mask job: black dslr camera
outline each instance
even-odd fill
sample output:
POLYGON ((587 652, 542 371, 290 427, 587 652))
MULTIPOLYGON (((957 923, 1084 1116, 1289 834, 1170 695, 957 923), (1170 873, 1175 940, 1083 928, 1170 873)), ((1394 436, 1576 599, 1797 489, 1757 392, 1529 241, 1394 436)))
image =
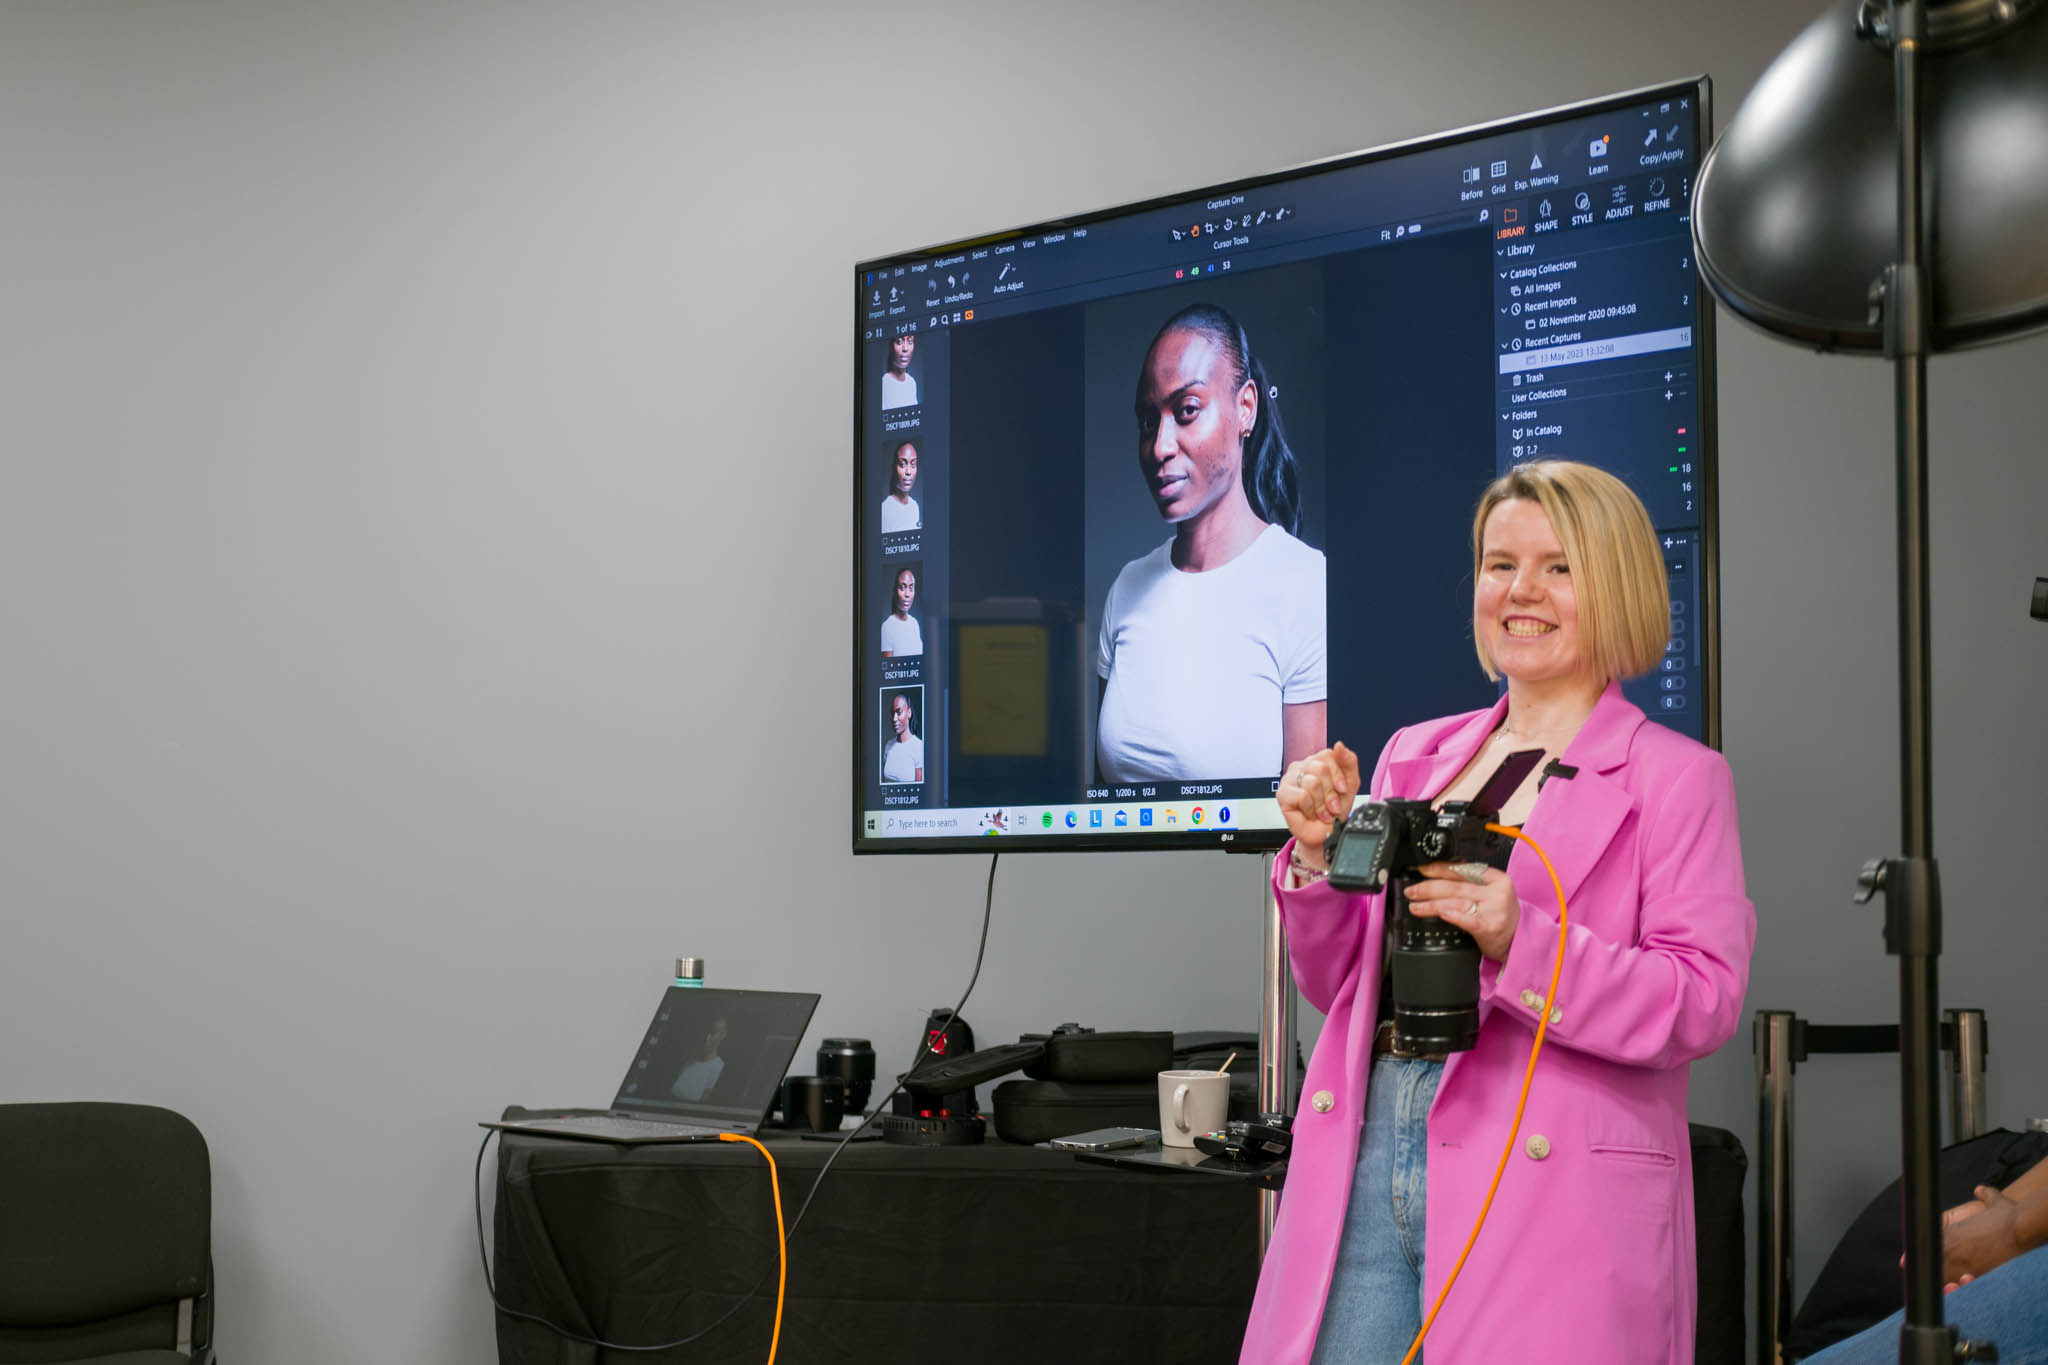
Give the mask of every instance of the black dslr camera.
POLYGON ((1481 862, 1500 867, 1513 841, 1486 828, 1544 755, 1540 749, 1511 753, 1471 800, 1445 803, 1439 810, 1426 800, 1400 799, 1362 803, 1332 831, 1325 848, 1331 886, 1350 891, 1388 891, 1387 922, 1391 936, 1391 994, 1396 1045, 1405 1051, 1442 1052, 1470 1050, 1477 1039, 1479 950, 1471 935, 1436 918, 1417 918, 1409 910, 1404 887, 1422 879, 1416 868, 1432 862, 1481 862))

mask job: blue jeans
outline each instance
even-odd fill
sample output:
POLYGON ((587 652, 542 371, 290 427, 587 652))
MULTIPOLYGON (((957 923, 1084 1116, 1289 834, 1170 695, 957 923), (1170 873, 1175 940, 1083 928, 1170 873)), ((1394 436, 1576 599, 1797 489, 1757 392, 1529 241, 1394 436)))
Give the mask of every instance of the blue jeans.
POLYGON ((1421 1326, 1427 1166, 1427 1115, 1443 1070, 1441 1062, 1380 1057, 1373 1062, 1358 1158, 1331 1284, 1315 1346, 1314 1365, 1397 1365, 1421 1326))
MULTIPOLYGON (((1944 1320, 1956 1325, 1962 1337, 1995 1341, 2002 1365, 2041 1365, 2048 1360, 2048 1245, 2022 1255, 1944 1297, 1944 1320)), ((1898 1358, 1899 1332, 1905 1318, 1902 1310, 1875 1326, 1805 1359, 1804 1365, 1894 1365, 1898 1358)))

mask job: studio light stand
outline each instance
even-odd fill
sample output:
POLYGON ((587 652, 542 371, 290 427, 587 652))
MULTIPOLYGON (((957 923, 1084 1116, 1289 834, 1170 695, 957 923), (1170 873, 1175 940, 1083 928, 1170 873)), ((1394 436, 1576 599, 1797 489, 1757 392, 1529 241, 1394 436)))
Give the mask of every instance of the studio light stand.
POLYGON ((1938 963, 1941 945, 1940 883, 1932 836, 1930 595, 1928 562, 1926 359, 1930 342, 1922 187, 1918 52, 1925 37, 1923 8, 1919 3, 1900 3, 1891 10, 1898 147, 1898 255, 1871 287, 1870 312, 1884 329, 1884 351, 1894 369, 1900 668, 1902 856, 1869 862, 1859 878, 1856 899, 1865 904, 1879 890, 1885 895, 1885 950, 1899 960, 1899 987, 1906 1317, 1901 1329, 1900 1365, 1948 1365, 1977 1357, 1944 1321, 1941 1225, 1936 1164, 1939 1148, 1938 963))
POLYGON ((1938 1186, 1940 885, 1933 849, 1926 361, 1932 351, 1997 340, 2048 325, 2048 255, 2032 236, 2044 190, 2025 163, 2048 159, 2048 11, 2036 0, 1866 0, 1825 14, 1772 64, 1701 169, 1693 213, 1697 255, 1707 283, 1732 310, 1768 331, 1824 349, 1881 351, 1894 367, 1900 655, 1901 854, 1865 865, 1855 899, 1884 893, 1886 952, 1898 958, 1906 1305, 1898 1355, 1902 1365, 1940 1365, 1997 1357, 1990 1343, 1960 1341, 1943 1316, 1943 1257, 1938 1186), (1895 217, 1886 225, 1870 212, 1889 174, 1895 181, 1895 217))

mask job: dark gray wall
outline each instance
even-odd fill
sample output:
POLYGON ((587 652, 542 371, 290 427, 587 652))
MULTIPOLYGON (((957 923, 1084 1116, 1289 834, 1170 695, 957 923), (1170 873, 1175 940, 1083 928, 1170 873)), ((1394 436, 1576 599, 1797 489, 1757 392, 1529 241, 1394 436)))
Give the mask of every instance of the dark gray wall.
MULTIPOLYGON (((1276 4, 960 6, 85 1, 0 8, 0 678, 0 886, 0 1099, 133 1096, 190 1112, 214 1143, 223 1354, 233 1359, 489 1361, 493 1345, 468 1219, 474 1123, 506 1102, 602 1101, 677 952, 705 954, 716 983, 823 990, 817 1033, 867 1033, 900 1068, 924 1009, 952 998, 972 961, 986 863, 978 856, 855 862, 845 849, 849 372, 843 272, 858 256, 1153 194, 1702 70, 1718 77, 1723 117, 1803 18, 1780 4, 1276 4)), ((1859 862, 1897 845, 1889 380, 1876 364, 1810 357, 1728 325, 1722 344, 1725 717, 1762 927, 1751 999, 1840 1022, 1888 1017, 1894 988, 1875 913, 1846 901, 1859 862)), ((2048 631, 2024 619, 2048 484, 2034 418, 2043 342, 1939 362, 1933 370, 1939 837, 1949 892, 1948 996, 1991 1009, 1995 1119, 2044 1109, 2032 788, 2044 756, 2036 697, 2048 631)), ((1020 858, 1002 868, 988 962, 970 1017, 989 1040, 1052 1023, 1251 1027, 1256 1016, 1257 861, 1133 854, 1020 858)), ((1842 1062, 1802 1078, 1806 1270, 1896 1159, 1891 1068, 1842 1062)), ((1751 1133, 1751 1064, 1744 1038, 1696 1069, 1696 1116, 1751 1133)))

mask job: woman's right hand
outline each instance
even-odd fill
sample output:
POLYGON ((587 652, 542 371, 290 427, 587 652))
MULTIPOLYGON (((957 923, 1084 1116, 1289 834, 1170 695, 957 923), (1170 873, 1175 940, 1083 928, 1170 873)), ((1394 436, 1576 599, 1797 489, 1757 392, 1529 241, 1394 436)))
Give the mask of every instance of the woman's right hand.
POLYGON ((1362 785, 1357 755, 1341 742, 1294 762, 1284 772, 1276 796, 1282 814, 1296 841, 1296 855, 1303 864, 1319 869, 1326 866, 1324 847, 1335 826, 1348 815, 1362 785))

